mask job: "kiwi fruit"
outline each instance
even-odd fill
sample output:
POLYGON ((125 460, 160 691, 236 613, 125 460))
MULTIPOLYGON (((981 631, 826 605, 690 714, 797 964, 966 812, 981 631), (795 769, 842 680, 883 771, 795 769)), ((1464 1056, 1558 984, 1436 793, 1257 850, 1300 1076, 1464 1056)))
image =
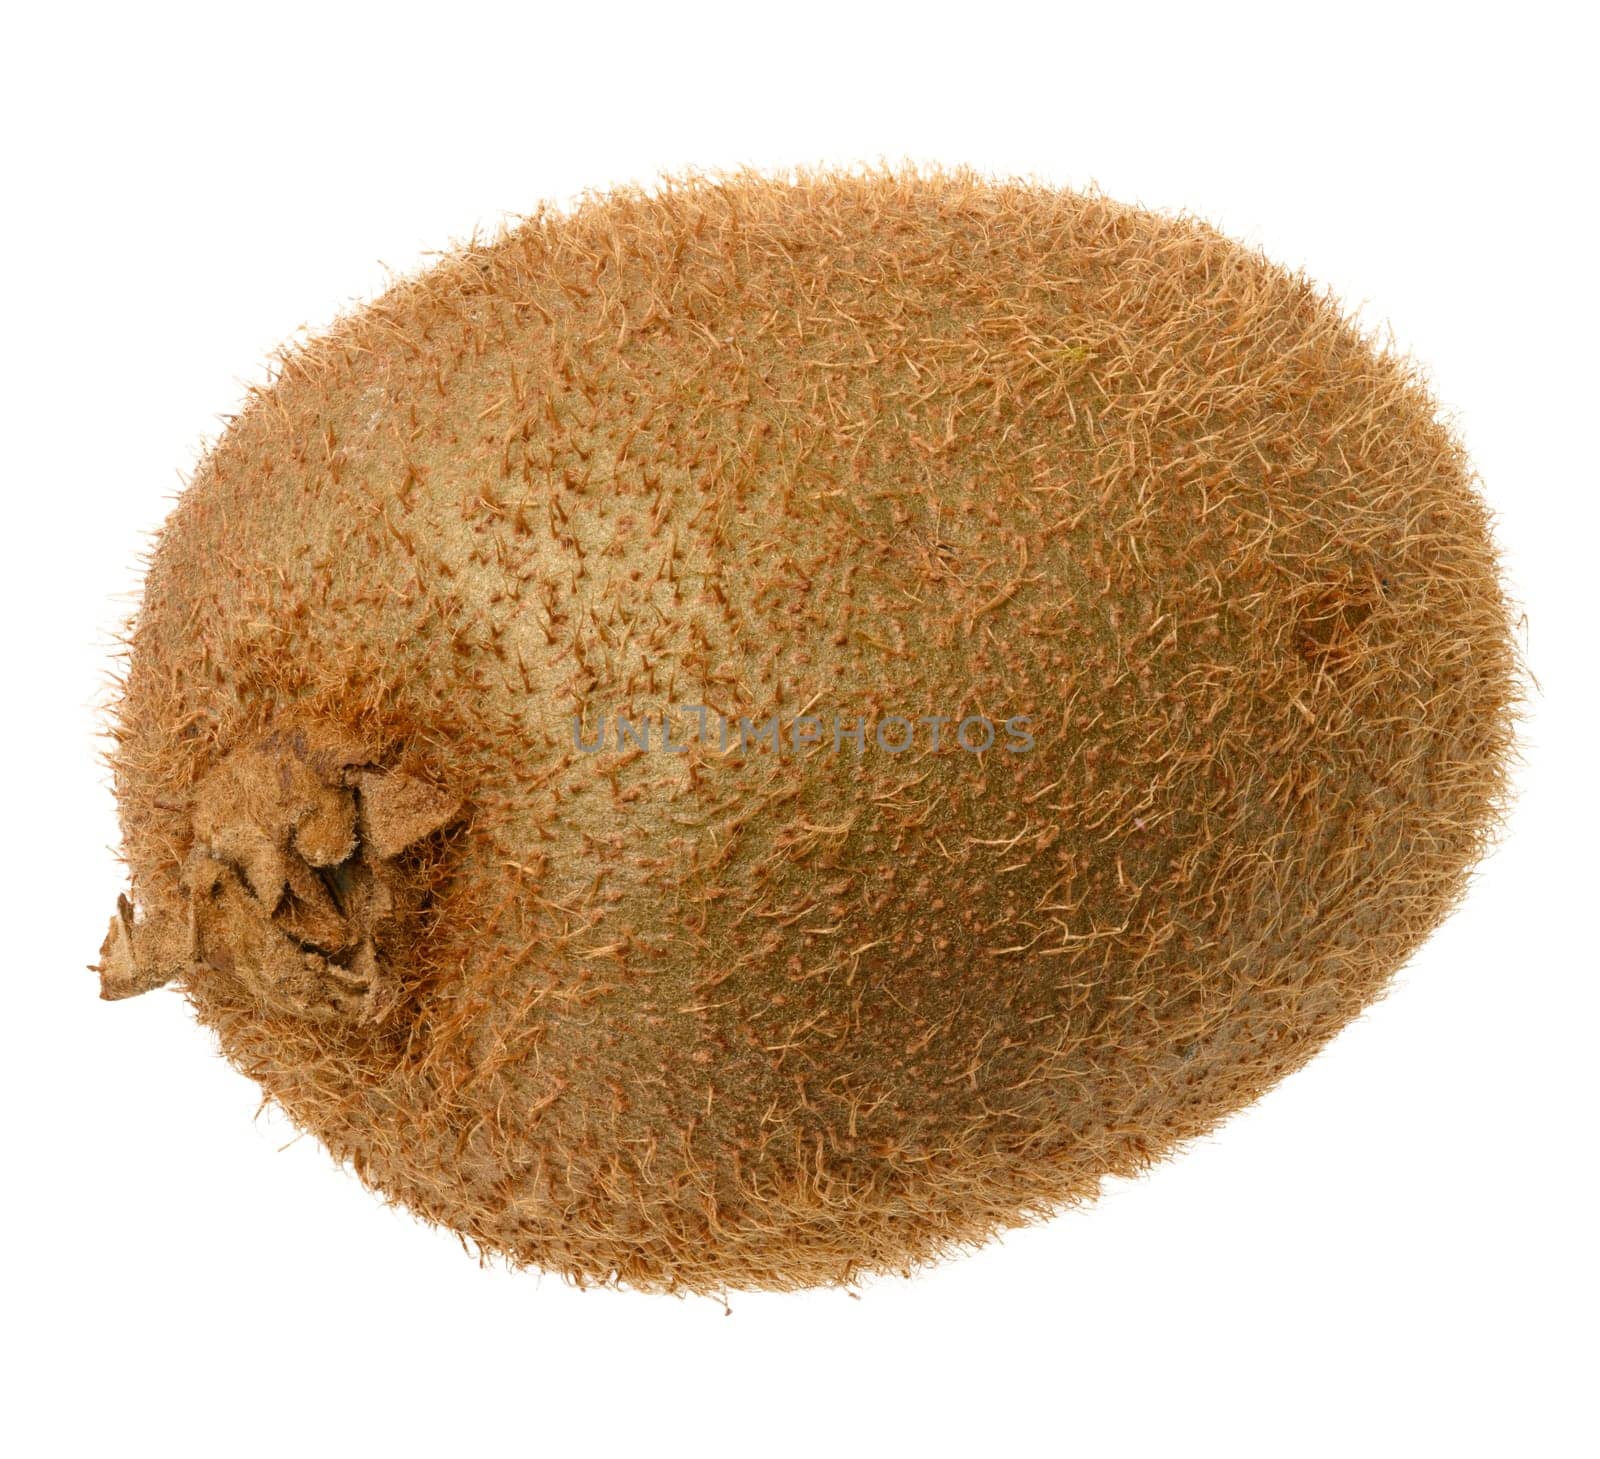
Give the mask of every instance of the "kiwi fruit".
POLYGON ((280 359, 202 462, 157 539, 120 671, 109 748, 130 879, 97 964, 107 998, 175 983, 234 1064, 371 1187, 489 1254, 589 1283, 701 1292, 840 1284, 917 1265, 1094 1195, 1106 1176, 1136 1173, 1258 1097, 1369 1005, 1456 901, 1502 819, 1520 675, 1487 512, 1468 461, 1411 363, 1373 342, 1325 292, 1204 225, 1026 181, 898 170, 698 176, 589 196, 459 249, 280 359))

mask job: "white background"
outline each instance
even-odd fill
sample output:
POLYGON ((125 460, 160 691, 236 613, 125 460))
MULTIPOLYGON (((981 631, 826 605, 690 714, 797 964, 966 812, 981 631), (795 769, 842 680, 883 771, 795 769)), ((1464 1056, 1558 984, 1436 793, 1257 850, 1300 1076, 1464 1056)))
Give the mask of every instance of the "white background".
POLYGON ((1181 7, 687 6, 479 10, 445 1, 429 6, 33 7, 4 21, 4 371, 7 936, 3 1077, 4 1428, 12 1454, 511 1454, 1595 1454, 1596 667, 1596 359, 1593 32, 1577 6, 1181 7), (505 214, 672 168, 909 159, 974 164, 1199 214, 1334 288, 1423 360, 1483 473, 1536 676, 1519 810, 1466 905, 1406 968, 1392 994, 1308 1067, 1201 1146, 1101 1201, 917 1277, 841 1292, 683 1300, 571 1289, 554 1279, 479 1269, 452 1238, 388 1209, 270 1114, 171 992, 105 1006, 89 971, 122 880, 98 718, 117 624, 136 602, 140 552, 202 448, 276 345, 505 214))

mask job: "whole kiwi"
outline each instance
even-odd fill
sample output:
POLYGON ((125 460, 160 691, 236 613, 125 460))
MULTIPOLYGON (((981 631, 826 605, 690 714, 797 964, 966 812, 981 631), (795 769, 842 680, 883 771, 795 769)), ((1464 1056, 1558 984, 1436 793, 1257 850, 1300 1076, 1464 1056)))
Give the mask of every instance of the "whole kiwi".
POLYGON ((110 750, 131 879, 98 965, 108 998, 175 981, 235 1064, 374 1189, 515 1263, 645 1289, 797 1288, 907 1268, 1094 1194, 1105 1176, 1134 1173, 1256 1098, 1368 1005, 1456 900, 1501 819, 1520 677, 1487 516, 1468 463, 1410 363, 1377 346, 1319 289, 1203 225, 1041 185, 958 171, 696 176, 587 198, 461 249, 283 357, 203 462, 160 534, 130 638, 110 750))

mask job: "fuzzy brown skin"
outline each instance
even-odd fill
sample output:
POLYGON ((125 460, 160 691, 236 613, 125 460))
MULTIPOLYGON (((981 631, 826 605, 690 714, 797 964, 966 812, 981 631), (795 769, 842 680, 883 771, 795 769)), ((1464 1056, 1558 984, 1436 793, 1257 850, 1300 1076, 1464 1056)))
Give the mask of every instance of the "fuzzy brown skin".
POLYGON ((1104 1176, 1138 1171, 1257 1097, 1368 1005, 1460 896, 1502 805, 1518 677, 1485 513, 1464 458, 1408 364, 1374 349, 1319 291, 1205 227, 1070 193, 958 174, 707 178, 596 198, 460 252, 287 357, 206 460, 160 536, 133 634, 113 760, 139 924, 113 925, 123 977, 147 985, 172 970, 229 1058, 374 1188, 519 1264, 649 1289, 795 1288, 906 1268, 1093 1194, 1104 1176), (650 711, 694 703, 728 715, 1031 715, 1034 750, 890 754, 824 742, 804 752, 577 753, 570 718, 650 711), (428 811, 382 851, 401 900, 331 923, 306 868, 379 865, 357 784, 399 786, 428 811), (226 826, 218 776, 266 763, 262 792, 226 826), (308 769, 306 742, 352 747, 308 769), (178 968, 135 967, 141 937, 167 961, 178 968))

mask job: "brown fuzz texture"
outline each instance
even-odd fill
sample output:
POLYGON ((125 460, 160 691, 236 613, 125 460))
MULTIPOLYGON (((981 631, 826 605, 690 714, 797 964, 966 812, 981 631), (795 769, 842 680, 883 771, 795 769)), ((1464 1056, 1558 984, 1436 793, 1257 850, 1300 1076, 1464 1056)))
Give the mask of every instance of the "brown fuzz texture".
POLYGON ((1105 1176, 1135 1173, 1257 1097, 1367 1006, 1457 900, 1500 820, 1520 677, 1486 515, 1467 462, 1410 364, 1370 342, 1323 292, 1201 224, 1037 185, 942 172, 692 177, 591 198, 460 250, 282 359, 205 460, 159 537, 130 637, 111 750, 131 883, 101 955, 108 998, 176 981, 231 1060, 373 1188, 493 1253, 585 1282, 697 1291, 838 1284, 915 1265, 1094 1194, 1105 1176), (966 748, 957 723, 1025 716, 1032 747, 966 748), (615 733, 675 707, 703 705, 707 731, 674 710, 675 752, 615 733), (902 753, 878 744, 877 724, 939 717, 902 753), (779 715, 781 743, 738 733, 779 715), (821 736, 794 743, 791 722, 817 715, 821 736))

